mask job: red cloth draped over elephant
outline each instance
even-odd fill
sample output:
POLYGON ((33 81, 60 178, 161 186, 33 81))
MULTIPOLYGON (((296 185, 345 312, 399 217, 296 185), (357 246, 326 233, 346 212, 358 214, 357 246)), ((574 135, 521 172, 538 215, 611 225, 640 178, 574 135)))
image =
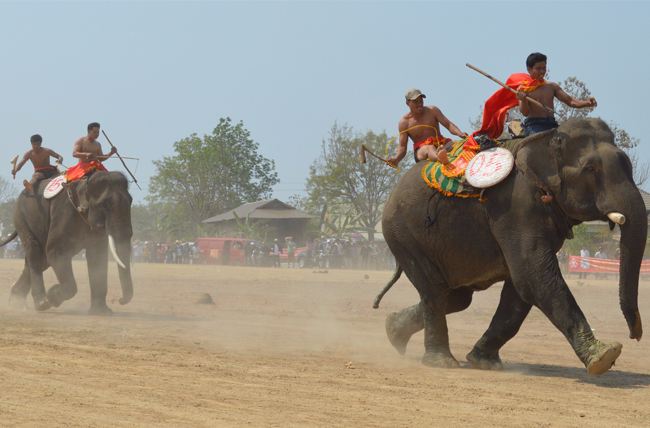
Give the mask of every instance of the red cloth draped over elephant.
POLYGON ((92 172, 97 171, 108 171, 101 162, 95 160, 87 162, 80 161, 75 165, 67 169, 65 174, 66 182, 70 182, 78 180, 82 178, 92 172))

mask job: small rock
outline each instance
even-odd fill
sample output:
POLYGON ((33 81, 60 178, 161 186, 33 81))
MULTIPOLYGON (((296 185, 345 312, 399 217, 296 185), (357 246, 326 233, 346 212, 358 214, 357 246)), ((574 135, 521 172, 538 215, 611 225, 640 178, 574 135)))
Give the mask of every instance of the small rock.
POLYGON ((207 293, 201 293, 199 298, 196 301, 197 304, 201 304, 214 305, 215 303, 211 296, 207 293))
POLYGON ((349 361, 345 364, 345 368, 348 369, 353 369, 356 367, 354 367, 352 362, 350 361, 349 361))
POLYGON ((368 274, 365 274, 364 277, 364 279, 368 280, 370 277, 368 274))

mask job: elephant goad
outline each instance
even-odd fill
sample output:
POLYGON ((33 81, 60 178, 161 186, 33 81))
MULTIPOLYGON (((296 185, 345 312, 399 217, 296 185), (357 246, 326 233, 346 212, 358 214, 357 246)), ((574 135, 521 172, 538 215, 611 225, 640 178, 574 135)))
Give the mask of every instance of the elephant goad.
POLYGON ((11 290, 11 298, 24 300, 31 288, 36 310, 45 310, 52 306, 58 307, 62 302, 76 295, 77 287, 72 268, 72 258, 85 248, 91 294, 90 313, 103 314, 111 312, 106 303, 107 285, 108 251, 110 247, 117 262, 122 290, 121 304, 127 304, 133 297, 133 288, 130 269, 130 261, 132 229, 130 212, 132 199, 128 191, 128 182, 120 172, 95 172, 86 179, 73 183, 49 201, 41 196, 49 180, 39 183, 36 196, 23 193, 18 198, 14 219, 17 234, 23 243, 25 254, 25 264, 22 274, 11 290), (51 265, 59 282, 46 291, 43 280, 43 273, 51 265), (87 201, 86 209, 79 210, 80 201, 87 201))
POLYGON ((642 328, 637 302, 639 273, 647 236, 647 215, 641 195, 633 180, 631 163, 627 155, 614 145, 614 135, 605 123, 598 119, 573 119, 565 122, 558 129, 534 135, 520 141, 514 148, 515 168, 504 181, 484 192, 485 201, 445 197, 428 188, 419 175, 423 164, 416 165, 402 178, 386 203, 383 216, 383 234, 399 265, 396 278, 401 268, 420 294, 421 303, 388 316, 386 326, 390 342, 402 354, 412 334, 424 328, 425 353, 422 362, 427 365, 449 367, 459 365, 450 352, 446 314, 465 310, 471 303, 473 293, 487 288, 497 282, 504 281, 499 305, 487 330, 467 356, 469 362, 477 368, 501 368, 499 350, 518 330, 533 305, 540 309, 565 336, 590 374, 600 374, 608 370, 620 354, 622 345, 618 343, 606 344, 597 340, 562 276, 556 255, 574 225, 590 220, 617 221, 621 229, 620 305, 632 338, 641 340, 642 328))

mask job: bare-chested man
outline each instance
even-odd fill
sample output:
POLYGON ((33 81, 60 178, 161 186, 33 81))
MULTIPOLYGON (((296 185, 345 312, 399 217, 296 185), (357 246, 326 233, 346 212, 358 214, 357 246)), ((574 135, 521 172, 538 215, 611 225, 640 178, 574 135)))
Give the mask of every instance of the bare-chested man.
MULTIPOLYGON (((524 132, 526 136, 559 127, 552 113, 529 102, 524 96, 525 94, 552 109, 554 100, 556 98, 568 106, 575 108, 592 108, 598 106, 595 98, 591 97, 585 100, 579 100, 572 97, 563 90, 557 83, 549 82, 545 82, 534 91, 525 93, 519 92, 517 96, 519 100, 519 108, 521 112, 526 118, 523 123, 524 132)), ((536 52, 529 55, 526 61, 527 71, 534 80, 539 81, 543 81, 547 71, 547 57, 540 53, 536 52)))
POLYGON ((103 154, 101 144, 97 141, 100 131, 100 123, 94 122, 87 125, 87 135, 78 139, 74 144, 73 151, 73 157, 78 158, 79 162, 74 166, 70 168, 66 171, 66 179, 68 182, 77 180, 97 170, 106 170, 101 163, 109 158, 118 151, 113 146, 107 154, 103 154))
POLYGON ((447 119, 438 107, 432 106, 424 106, 425 95, 418 89, 412 89, 406 92, 406 104, 409 108, 409 112, 401 118, 398 125, 399 131, 399 145, 395 156, 387 159, 388 162, 395 166, 403 159, 407 152, 408 138, 414 142, 414 154, 416 161, 427 159, 434 161, 439 161, 446 165, 449 161, 445 144, 451 140, 442 137, 439 124, 443 126, 452 134, 462 138, 468 136, 457 127, 457 126, 447 119))
POLYGON ((23 158, 15 167, 12 172, 12 176, 15 178, 16 174, 25 164, 28 160, 32 162, 35 171, 30 181, 24 180, 23 183, 28 193, 33 194, 34 186, 40 181, 58 175, 59 173, 56 167, 50 164, 50 157, 56 158, 58 163, 62 163, 63 157, 52 150, 42 146, 42 139, 41 135, 35 134, 30 139, 32 149, 26 152, 23 158))

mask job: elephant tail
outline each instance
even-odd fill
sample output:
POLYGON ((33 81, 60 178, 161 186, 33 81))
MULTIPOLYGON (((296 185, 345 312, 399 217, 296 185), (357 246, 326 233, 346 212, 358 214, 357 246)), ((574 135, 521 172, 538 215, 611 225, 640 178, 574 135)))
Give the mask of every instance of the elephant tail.
POLYGON ((17 233, 15 230, 10 236, 0 242, 0 247, 2 247, 4 246, 15 239, 17 237, 17 233))
POLYGON ((376 297, 373 304, 373 308, 376 309, 379 307, 379 304, 383 297, 397 281, 400 277, 403 271, 401 266, 397 265, 397 267, 392 277, 387 284, 383 289, 376 297))

